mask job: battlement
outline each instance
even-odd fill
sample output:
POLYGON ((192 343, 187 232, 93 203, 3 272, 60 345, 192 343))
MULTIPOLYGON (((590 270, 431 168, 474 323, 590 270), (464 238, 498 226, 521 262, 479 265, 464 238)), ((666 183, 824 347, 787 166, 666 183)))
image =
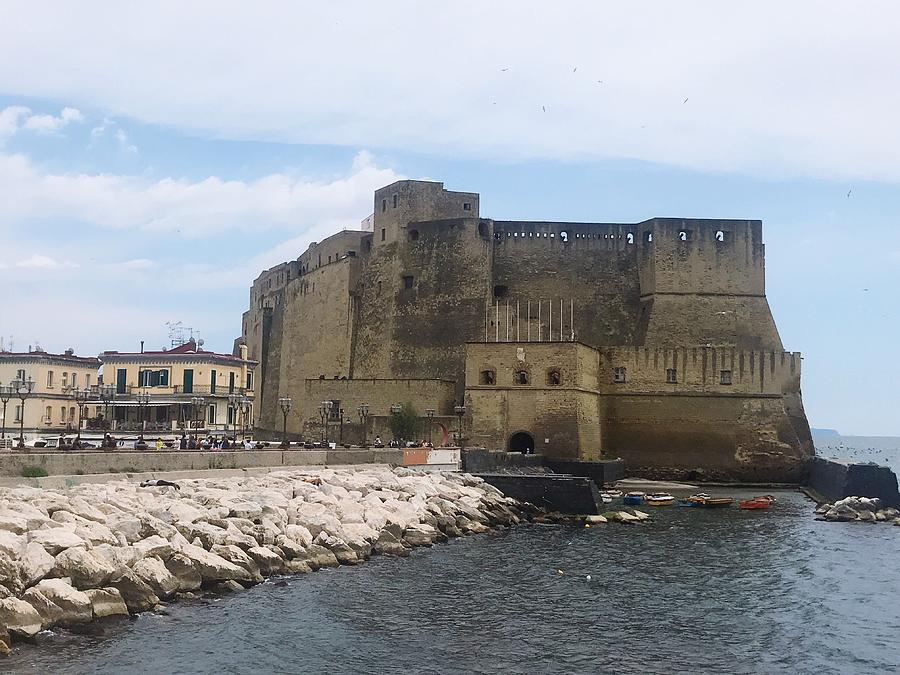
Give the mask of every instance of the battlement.
POLYGON ((377 190, 374 196, 374 246, 399 241, 402 237, 401 229, 411 222, 419 222, 460 218, 479 218, 479 197, 478 193, 458 192, 445 190, 441 182, 402 180, 377 190))

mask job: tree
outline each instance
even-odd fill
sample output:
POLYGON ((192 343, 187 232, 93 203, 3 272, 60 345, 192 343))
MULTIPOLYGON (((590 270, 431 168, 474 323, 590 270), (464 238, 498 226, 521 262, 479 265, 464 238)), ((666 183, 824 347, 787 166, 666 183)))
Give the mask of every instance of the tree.
POLYGON ((407 402, 401 406, 401 413, 392 415, 390 427, 395 439, 402 440, 411 440, 415 439, 421 428, 422 422, 417 411, 411 403, 407 402))

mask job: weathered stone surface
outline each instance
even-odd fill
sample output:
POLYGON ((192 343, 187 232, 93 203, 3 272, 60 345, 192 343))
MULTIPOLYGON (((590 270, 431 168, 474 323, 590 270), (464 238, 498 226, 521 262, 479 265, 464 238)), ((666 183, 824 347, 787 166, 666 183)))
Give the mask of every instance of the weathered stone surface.
POLYGON ((92 606, 88 596, 75 588, 65 579, 44 579, 32 588, 41 593, 50 601, 62 610, 62 614, 57 623, 61 625, 71 625, 90 621, 93 616, 92 606))
POLYGON ((37 611, 41 618, 42 624, 42 628, 46 629, 60 623, 64 615, 63 610, 46 596, 35 588, 29 588, 22 594, 22 599, 27 602, 37 611))
POLYGON ((79 590, 102 587, 116 572, 117 568, 102 557, 82 548, 68 548, 56 555, 54 567, 51 573, 55 576, 70 578, 72 585, 79 590))
POLYGON ((247 553, 259 566, 261 573, 266 576, 277 573, 282 571, 284 567, 284 559, 268 548, 259 546, 248 549, 247 553))
POLYGON ((159 598, 148 584, 135 574, 133 570, 127 568, 122 570, 109 582, 108 586, 116 589, 120 594, 130 613, 137 613, 151 610, 159 604, 159 598))
POLYGON ((110 587, 98 589, 91 589, 84 592, 91 602, 94 618, 102 618, 110 616, 128 615, 129 611, 119 591, 116 588, 110 587))
POLYGON ((212 552, 233 564, 246 570, 251 575, 253 582, 259 582, 263 581, 263 577, 260 571, 260 566, 253 557, 239 547, 234 545, 216 545, 212 547, 212 552))
POLYGON ((138 541, 133 544, 133 548, 137 551, 138 556, 142 558, 147 557, 157 557, 164 561, 170 557, 176 550, 169 541, 158 535, 152 535, 145 539, 138 541))
POLYGON ((202 578, 200 573, 192 561, 187 557, 179 553, 175 553, 169 559, 165 561, 166 568, 174 575, 178 582, 178 590, 181 592, 187 592, 196 590, 200 588, 202 583, 202 578))
POLYGON ((36 542, 31 542, 26 545, 20 561, 20 565, 21 575, 24 586, 29 587, 38 582, 49 574, 55 565, 55 560, 53 556, 49 554, 43 546, 36 542))
POLYGON ((66 549, 74 547, 87 548, 87 543, 73 532, 62 528, 55 528, 53 529, 38 530, 29 533, 30 541, 33 541, 43 546, 47 552, 54 556, 66 549))
POLYGON ((4 627, 12 634, 30 637, 35 635, 42 630, 42 620, 40 614, 26 601, 15 598, 0 599, 0 627, 4 627))
POLYGON ((181 553, 190 559, 204 580, 224 581, 231 580, 252 582, 253 578, 247 571, 229 562, 220 556, 210 552, 201 547, 190 545, 182 547, 181 553))
POLYGON ((156 557, 151 556, 140 559, 133 567, 133 572, 152 589, 159 598, 169 598, 179 590, 179 581, 166 567, 163 561, 156 557))

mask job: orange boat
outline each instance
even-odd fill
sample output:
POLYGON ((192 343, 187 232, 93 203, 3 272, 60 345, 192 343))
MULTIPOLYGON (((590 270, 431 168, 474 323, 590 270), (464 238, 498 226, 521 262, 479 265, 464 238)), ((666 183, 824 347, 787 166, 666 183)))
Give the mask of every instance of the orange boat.
POLYGON ((744 510, 755 509, 768 509, 777 499, 771 495, 765 495, 763 496, 757 496, 747 500, 743 500, 739 502, 739 508, 744 510))

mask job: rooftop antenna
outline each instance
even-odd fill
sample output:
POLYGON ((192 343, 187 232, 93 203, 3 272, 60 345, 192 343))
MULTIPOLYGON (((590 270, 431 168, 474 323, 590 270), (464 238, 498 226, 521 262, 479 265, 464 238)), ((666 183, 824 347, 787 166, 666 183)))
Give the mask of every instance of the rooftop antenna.
POLYGON ((187 342, 186 334, 191 338, 193 338, 193 329, 189 327, 184 326, 181 321, 168 321, 166 325, 168 329, 168 335, 170 343, 170 348, 177 347, 187 342))

